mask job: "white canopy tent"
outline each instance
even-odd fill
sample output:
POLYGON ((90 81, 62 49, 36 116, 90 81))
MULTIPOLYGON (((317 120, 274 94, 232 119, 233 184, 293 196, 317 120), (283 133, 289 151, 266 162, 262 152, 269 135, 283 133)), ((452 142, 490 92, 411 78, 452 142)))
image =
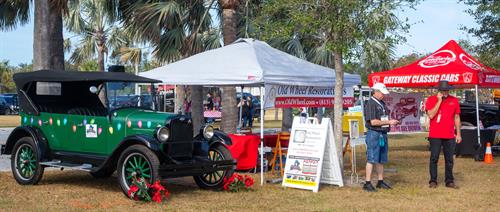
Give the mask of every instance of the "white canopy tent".
MULTIPOLYGON (((229 45, 201 53, 195 55, 179 61, 145 72, 138 74, 141 76, 160 80, 167 84, 184 85, 193 85, 216 86, 228 85, 241 86, 257 86, 262 88, 265 84, 284 85, 307 86, 334 86, 335 80, 335 74, 333 69, 314 64, 273 48, 263 41, 252 39, 240 39, 229 45)), ((344 86, 349 87, 361 84, 360 75, 344 74, 344 86)), ((263 173, 263 138, 264 134, 263 121, 264 107, 261 107, 261 127, 260 131, 261 143, 261 186, 264 182, 263 173)), ((261 90, 261 104, 264 105, 263 93, 261 90)))

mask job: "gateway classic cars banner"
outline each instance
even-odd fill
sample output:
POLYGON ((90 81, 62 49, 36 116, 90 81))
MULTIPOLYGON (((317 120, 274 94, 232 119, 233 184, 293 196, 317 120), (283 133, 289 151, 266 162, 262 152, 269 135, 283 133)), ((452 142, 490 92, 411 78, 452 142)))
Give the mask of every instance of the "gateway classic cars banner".
MULTIPOLYGON (((332 107, 334 104, 334 88, 332 87, 303 86, 278 85, 267 84, 265 87, 265 108, 279 108, 302 107, 332 107)), ((344 88, 343 99, 343 107, 350 107, 354 105, 354 91, 352 87, 344 88)))

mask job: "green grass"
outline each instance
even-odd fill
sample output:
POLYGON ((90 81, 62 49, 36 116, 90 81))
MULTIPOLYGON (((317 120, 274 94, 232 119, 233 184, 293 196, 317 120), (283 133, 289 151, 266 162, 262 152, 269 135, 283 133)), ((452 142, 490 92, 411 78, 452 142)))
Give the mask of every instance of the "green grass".
MULTIPOLYGON (((457 158, 455 164, 456 183, 461 187, 457 191, 443 187, 444 157, 439 160, 439 187, 435 189, 428 189, 428 156, 426 134, 417 135, 400 135, 390 136, 389 168, 395 168, 398 172, 386 174, 386 180, 394 186, 393 190, 374 193, 366 193, 358 186, 340 188, 335 186, 322 185, 318 193, 296 189, 284 188, 275 184, 256 185, 253 191, 236 193, 206 191, 198 189, 190 178, 179 180, 167 180, 163 183, 171 192, 171 200, 163 204, 134 202, 126 198, 121 192, 115 177, 102 180, 96 180, 86 173, 75 171, 47 171, 39 185, 33 186, 21 186, 16 183, 10 172, 0 172, 0 210, 12 211, 69 210, 74 211, 97 210, 128 211, 132 210, 145 211, 163 211, 167 210, 182 211, 330 211, 469 211, 494 211, 498 205, 496 201, 500 195, 498 183, 500 179, 500 168, 498 164, 488 165, 481 162, 476 162, 471 158, 457 158)), ((364 177, 364 151, 359 147, 358 164, 360 177, 364 177)), ((259 183, 258 175, 254 175, 257 184, 259 183)), ((347 163, 345 169, 350 170, 347 163)))

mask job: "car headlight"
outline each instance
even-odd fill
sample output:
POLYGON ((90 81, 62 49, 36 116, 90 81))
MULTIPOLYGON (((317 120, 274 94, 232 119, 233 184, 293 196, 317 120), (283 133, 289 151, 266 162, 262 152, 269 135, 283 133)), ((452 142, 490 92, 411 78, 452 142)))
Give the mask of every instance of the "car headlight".
POLYGON ((203 136, 208 140, 209 140, 213 137, 214 133, 214 128, 210 125, 208 125, 204 127, 203 132, 203 136))
POLYGON ((167 141, 170 135, 170 132, 168 128, 164 127, 159 127, 161 128, 157 128, 156 132, 155 135, 156 133, 156 137, 160 142, 164 142, 167 141))

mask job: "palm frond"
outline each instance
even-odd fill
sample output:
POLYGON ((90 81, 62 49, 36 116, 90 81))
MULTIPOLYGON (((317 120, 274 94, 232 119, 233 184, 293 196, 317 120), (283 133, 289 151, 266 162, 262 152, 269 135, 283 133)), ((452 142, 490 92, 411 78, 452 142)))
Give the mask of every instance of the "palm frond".
POLYGON ((65 17, 64 19, 64 23, 66 27, 68 30, 76 33, 80 33, 84 31, 88 26, 86 26, 85 22, 81 15, 81 11, 80 2, 70 2, 68 5, 68 13, 65 17))
POLYGON ((306 59, 306 55, 304 51, 304 49, 298 36, 294 36, 292 39, 287 42, 285 47, 288 53, 289 53, 297 57, 302 59, 306 59))
POLYGON ((142 59, 142 49, 140 48, 122 47, 117 51, 113 52, 114 57, 119 56, 120 62, 125 63, 136 64, 140 64, 140 63, 142 59))
POLYGON ((76 64, 80 64, 85 61, 88 60, 93 59, 96 54, 96 50, 97 48, 95 42, 92 37, 93 36, 87 36, 80 40, 80 41, 77 48, 75 49, 70 57, 70 61, 76 64))
POLYGON ((204 49, 205 51, 218 48, 222 46, 221 40, 222 42, 222 36, 221 32, 217 29, 213 29, 209 31, 204 33, 202 37, 203 39, 203 43, 204 49))
POLYGON ((160 61, 165 62, 172 62, 181 58, 184 54, 182 50, 186 51, 185 46, 183 49, 184 42, 186 37, 182 28, 176 28, 168 31, 163 35, 161 36, 160 41, 156 46, 154 52, 155 57, 160 61))
POLYGON ((30 6, 32 6, 32 2, 27 0, 23 1, 15 0, 2 0, 0 3, 0 14, 2 14, 0 17, 0 30, 8 31, 13 30, 18 26, 23 25, 29 22, 30 18, 30 6))
POLYGON ((329 49, 325 42, 321 45, 312 48, 308 55, 309 61, 310 61, 317 64, 328 67, 334 67, 334 56, 333 52, 329 49))
POLYGON ((64 39, 63 47, 64 51, 64 53, 70 53, 71 51, 72 46, 71 41, 69 38, 65 38, 67 39, 64 39))

